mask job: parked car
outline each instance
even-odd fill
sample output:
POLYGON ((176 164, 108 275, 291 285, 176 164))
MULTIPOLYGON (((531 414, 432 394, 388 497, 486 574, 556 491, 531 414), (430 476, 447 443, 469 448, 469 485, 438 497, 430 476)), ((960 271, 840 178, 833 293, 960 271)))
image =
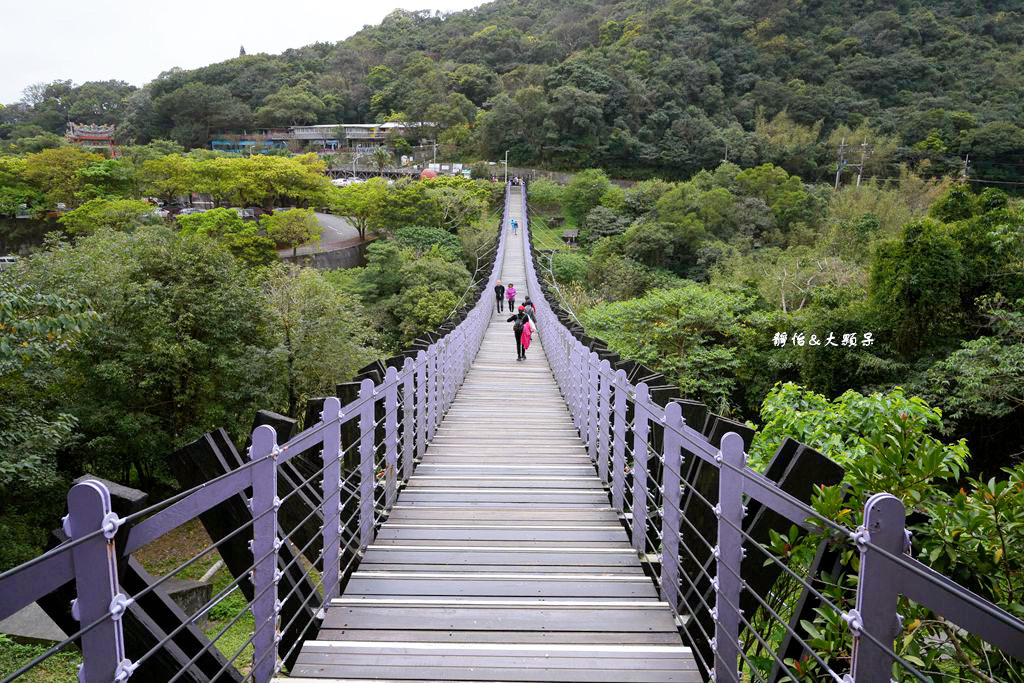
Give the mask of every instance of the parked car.
POLYGON ((198 213, 202 213, 208 211, 204 208, 190 207, 181 209, 178 213, 178 215, 189 215, 198 213))
POLYGON ((12 267, 17 263, 18 257, 14 255, 4 255, 0 257, 0 270, 12 267))

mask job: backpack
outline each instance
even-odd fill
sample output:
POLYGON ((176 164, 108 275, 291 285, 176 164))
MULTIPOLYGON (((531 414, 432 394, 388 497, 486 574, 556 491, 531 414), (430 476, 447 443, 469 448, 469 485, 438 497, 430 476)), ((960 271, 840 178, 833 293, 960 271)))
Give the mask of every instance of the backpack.
POLYGON ((516 334, 521 334, 527 320, 528 320, 528 316, 524 313, 518 314, 514 322, 513 329, 516 334))

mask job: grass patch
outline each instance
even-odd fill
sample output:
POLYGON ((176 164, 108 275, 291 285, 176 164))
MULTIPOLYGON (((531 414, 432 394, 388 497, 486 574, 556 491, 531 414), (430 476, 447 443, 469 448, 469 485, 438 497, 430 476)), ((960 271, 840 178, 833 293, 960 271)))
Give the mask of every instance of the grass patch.
MULTIPOLYGON (((82 660, 79 652, 73 644, 69 644, 64 651, 58 652, 18 678, 18 682, 33 683, 64 683, 77 680, 77 666, 82 660)), ((52 646, 42 645, 29 645, 16 642, 6 635, 0 635, 0 676, 7 676, 48 650, 52 646)))

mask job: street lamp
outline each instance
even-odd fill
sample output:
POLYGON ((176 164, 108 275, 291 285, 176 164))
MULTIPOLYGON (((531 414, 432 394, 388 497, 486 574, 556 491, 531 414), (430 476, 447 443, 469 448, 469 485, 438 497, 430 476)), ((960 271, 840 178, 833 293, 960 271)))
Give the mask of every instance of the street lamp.
POLYGON ((510 151, 506 150, 504 164, 505 168, 504 175, 505 184, 509 183, 508 182, 508 155, 510 151))

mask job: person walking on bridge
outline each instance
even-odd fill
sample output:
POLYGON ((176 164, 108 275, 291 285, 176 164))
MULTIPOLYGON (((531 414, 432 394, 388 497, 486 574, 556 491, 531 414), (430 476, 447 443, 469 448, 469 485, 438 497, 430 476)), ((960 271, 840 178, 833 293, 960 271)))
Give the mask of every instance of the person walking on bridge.
POLYGON ((532 331, 530 327, 530 320, 524 306, 520 306, 517 313, 507 319, 507 322, 513 322, 513 330, 517 352, 517 361, 526 360, 525 353, 526 348, 529 344, 530 335, 532 331))
MULTIPOLYGON (((503 312, 503 305, 505 294, 505 288, 500 280, 498 280, 496 285, 494 288, 497 304, 497 310, 499 313, 503 312)), ((511 313, 511 307, 510 310, 511 313)))
POLYGON ((517 234, 518 224, 515 218, 512 218, 511 221, 512 234, 515 235, 517 234))
POLYGON ((515 305, 516 291, 513 283, 509 283, 505 290, 505 296, 507 300, 508 308, 509 313, 515 313, 515 305))

